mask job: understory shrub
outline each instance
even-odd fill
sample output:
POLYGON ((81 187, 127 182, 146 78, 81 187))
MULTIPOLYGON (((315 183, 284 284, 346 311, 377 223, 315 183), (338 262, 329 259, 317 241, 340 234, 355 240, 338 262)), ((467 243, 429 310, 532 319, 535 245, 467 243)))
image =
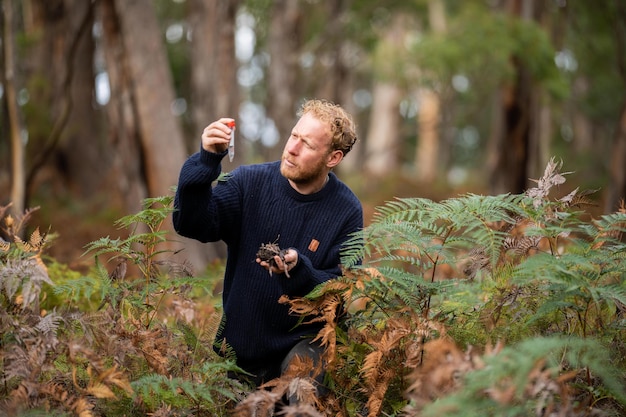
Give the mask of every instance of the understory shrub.
POLYGON ((0 410, 7 415, 152 416, 268 416, 279 412, 286 416, 553 416, 624 415, 626 411, 626 302, 624 230, 626 226, 626 207, 594 219, 584 210, 592 203, 589 192, 574 191, 558 195, 567 175, 560 172, 561 164, 551 160, 536 186, 519 195, 484 196, 469 194, 438 202, 420 198, 397 199, 379 206, 371 224, 349 241, 342 255, 343 275, 322 285, 303 298, 276 300, 289 305, 292 313, 325 324, 317 337, 325 348, 327 393, 322 399, 312 396, 311 363, 298 363, 286 374, 256 390, 228 378, 229 371, 237 370, 234 355, 218 356, 213 349, 214 336, 220 321, 220 306, 211 296, 220 271, 196 275, 187 264, 175 261, 179 248, 161 228, 171 210, 171 196, 147 200, 139 213, 119 219, 118 226, 129 231, 128 238, 102 238, 86 246, 86 256, 93 256, 94 267, 87 275, 79 274, 43 256, 53 236, 36 230, 27 238, 21 237, 31 212, 17 219, 7 215, 7 207, 0 208, 3 239, 0 243, 0 368, 2 375, 0 410), (281 403, 286 394, 298 395, 301 404, 288 406, 281 403))

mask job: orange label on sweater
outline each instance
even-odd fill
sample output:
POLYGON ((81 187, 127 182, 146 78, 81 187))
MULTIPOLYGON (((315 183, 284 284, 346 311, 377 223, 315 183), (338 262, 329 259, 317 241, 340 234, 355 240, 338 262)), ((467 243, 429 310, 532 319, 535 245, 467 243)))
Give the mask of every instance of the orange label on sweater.
POLYGON ((319 246, 319 241, 315 239, 312 239, 308 247, 308 249, 312 252, 316 252, 319 246))

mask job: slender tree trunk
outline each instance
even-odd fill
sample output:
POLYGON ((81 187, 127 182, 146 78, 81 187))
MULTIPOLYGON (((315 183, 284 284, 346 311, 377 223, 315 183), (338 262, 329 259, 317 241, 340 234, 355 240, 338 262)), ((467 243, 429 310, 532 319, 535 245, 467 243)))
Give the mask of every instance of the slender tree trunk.
POLYGON ((390 57, 403 51, 402 45, 405 40, 409 21, 408 17, 400 13, 396 13, 390 20, 390 24, 386 27, 375 53, 374 64, 376 76, 372 90, 372 104, 366 141, 364 165, 366 173, 377 177, 398 172, 399 155, 402 150, 399 133, 400 119, 399 104, 404 94, 394 77, 398 69, 392 63, 390 57))
POLYGON ((11 150, 11 171, 12 175, 11 186, 11 194, 12 210, 14 214, 21 215, 24 211, 26 186, 24 152, 24 144, 22 140, 22 131, 23 129, 19 107, 17 101, 15 70, 14 29, 14 15, 13 0, 4 0, 3 25, 4 32, 2 45, 4 46, 4 78, 3 83, 6 96, 8 113, 9 117, 11 150))
MULTIPOLYGON (((592 150, 594 141, 593 138, 593 125, 590 119, 582 110, 579 106, 575 106, 572 110, 571 116, 573 132, 573 144, 577 154, 585 154, 592 150)), ((574 101, 580 100, 587 95, 589 87, 588 81, 585 77, 581 76, 574 79, 573 89, 574 101)))
MULTIPOLYGON (((529 134, 528 156, 526 170, 528 176, 534 178, 538 178, 543 172, 551 157, 550 152, 553 131, 552 114, 552 107, 550 102, 550 98, 541 87, 535 86, 529 86, 530 90, 530 106, 531 122, 529 134)), ((528 15, 522 17, 528 20, 534 20, 541 26, 546 33, 554 33, 555 29, 549 15, 545 11, 545 5, 542 1, 529 4, 527 11, 528 15)), ((528 184, 528 178, 526 178, 524 190, 528 184)))
POLYGON ((530 109, 532 122, 530 127, 528 142, 528 154, 526 171, 529 178, 538 178, 543 172, 550 158, 550 147, 552 132, 552 112, 550 107, 547 102, 548 98, 544 96, 539 88, 532 88, 530 109))
POLYGON ((401 91, 397 85, 388 83, 376 82, 373 88, 373 101, 365 151, 365 169, 368 174, 378 177, 397 171, 398 155, 400 145, 398 127, 400 123, 398 108, 401 97, 401 91))
MULTIPOLYGON (((626 199, 626 100, 622 105, 621 111, 618 119, 611 151, 611 158, 609 170, 610 181, 606 195, 604 209, 605 213, 611 213, 624 206, 624 199, 626 199)), ((613 22, 613 30, 616 35, 616 41, 615 49, 617 60, 617 70, 619 74, 623 85, 626 85, 626 25, 623 24, 626 20, 626 7, 623 2, 615 0, 616 14, 613 22)))
MULTIPOLYGON (((435 91, 425 88, 421 88, 417 93, 419 105, 419 113, 417 118, 418 126, 418 138, 414 160, 417 168, 417 175, 419 180, 423 182, 431 182, 435 180, 437 176, 440 144, 440 134, 439 130, 441 115, 440 97, 435 91)), ((446 21, 445 6, 442 0, 429 0, 428 4, 429 16, 429 22, 433 32, 437 34, 442 34, 446 32, 446 21)))
POLYGON ((418 143, 416 149, 416 156, 415 161, 419 180, 426 183, 434 181, 437 175, 439 155, 439 119, 441 115, 440 108, 440 100, 438 95, 430 89, 423 89, 418 92, 419 110, 418 119, 418 143))
POLYGON ((622 107, 621 113, 615 131, 615 135, 612 147, 609 170, 610 180, 606 195, 604 207, 604 213, 610 213, 615 212, 620 206, 620 202, 626 198, 626 102, 622 107))

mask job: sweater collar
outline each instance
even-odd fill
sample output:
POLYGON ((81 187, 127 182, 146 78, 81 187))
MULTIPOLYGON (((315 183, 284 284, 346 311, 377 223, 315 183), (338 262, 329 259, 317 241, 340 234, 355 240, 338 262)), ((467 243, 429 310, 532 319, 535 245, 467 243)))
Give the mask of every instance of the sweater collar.
POLYGON ((294 199, 294 200, 306 202, 309 201, 314 201, 322 199, 328 195, 332 194, 337 185, 338 180, 336 176, 333 172, 329 172, 327 181, 325 185, 318 191, 314 193, 310 194, 302 194, 297 191, 292 187, 287 179, 281 175, 281 182, 284 189, 288 196, 294 199))

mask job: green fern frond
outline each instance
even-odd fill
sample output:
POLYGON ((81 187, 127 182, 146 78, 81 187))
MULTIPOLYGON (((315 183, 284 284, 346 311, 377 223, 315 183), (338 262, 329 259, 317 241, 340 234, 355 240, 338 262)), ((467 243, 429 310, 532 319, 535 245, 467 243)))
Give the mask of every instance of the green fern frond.
POLYGON ((85 250, 86 249, 82 256, 85 256, 86 254, 91 253, 97 257, 106 254, 126 251, 128 248, 128 244, 123 240, 119 238, 113 239, 107 236, 108 237, 103 237, 91 242, 84 246, 85 250))
POLYGON ((483 357, 484 368, 470 372, 466 375, 464 388, 460 391, 441 399, 425 407, 421 415, 425 417, 442 415, 451 416, 484 416, 485 410, 490 410, 490 415, 534 415, 534 410, 547 398, 534 393, 540 383, 544 384, 545 395, 550 395, 549 387, 553 386, 552 403, 556 410, 562 408, 565 413, 567 405, 572 403, 573 399, 561 398, 560 393, 569 391, 558 391, 558 377, 562 372, 573 369, 587 369, 590 374, 601 379, 608 392, 620 403, 626 404, 626 395, 623 384, 611 363, 611 359, 606 348, 597 341, 590 339, 555 337, 541 337, 526 340, 514 346, 505 348, 496 355, 483 357))
POLYGON ((495 226, 500 223, 516 224, 516 217, 525 214, 520 207, 523 197, 514 195, 482 196, 472 194, 438 203, 423 198, 399 199, 389 202, 378 208, 372 224, 366 228, 359 236, 352 239, 346 244, 345 263, 350 266, 354 258, 380 258, 399 251, 415 255, 405 259, 411 264, 418 264, 425 260, 417 261, 423 256, 432 263, 448 250, 449 255, 445 258, 451 258, 454 251, 466 250, 473 247, 481 247, 488 254, 491 264, 495 265, 499 257, 502 244, 507 235, 495 226))
POLYGON ((173 205, 173 196, 161 196, 163 197, 147 198, 142 201, 142 209, 138 212, 123 217, 116 221, 116 225, 121 228, 131 228, 139 224, 146 224, 151 230, 155 230, 174 210, 173 205))
POLYGON ((61 296, 65 299, 73 303, 86 299, 90 299, 94 295, 102 292, 103 286, 102 280, 89 276, 82 276, 76 279, 67 280, 56 285, 53 290, 53 294, 61 296))
POLYGON ((233 364, 219 363, 207 363, 202 370, 205 376, 210 373, 214 378, 210 384, 206 381, 198 382, 177 377, 169 377, 164 375, 154 374, 146 375, 132 382, 131 386, 149 408, 153 410, 162 404, 167 404, 179 410, 202 410, 209 411, 214 409, 224 398, 233 400, 237 398, 236 391, 233 386, 238 384, 225 376, 227 370, 231 370, 233 364), (215 379, 216 374, 219 378, 215 379))

